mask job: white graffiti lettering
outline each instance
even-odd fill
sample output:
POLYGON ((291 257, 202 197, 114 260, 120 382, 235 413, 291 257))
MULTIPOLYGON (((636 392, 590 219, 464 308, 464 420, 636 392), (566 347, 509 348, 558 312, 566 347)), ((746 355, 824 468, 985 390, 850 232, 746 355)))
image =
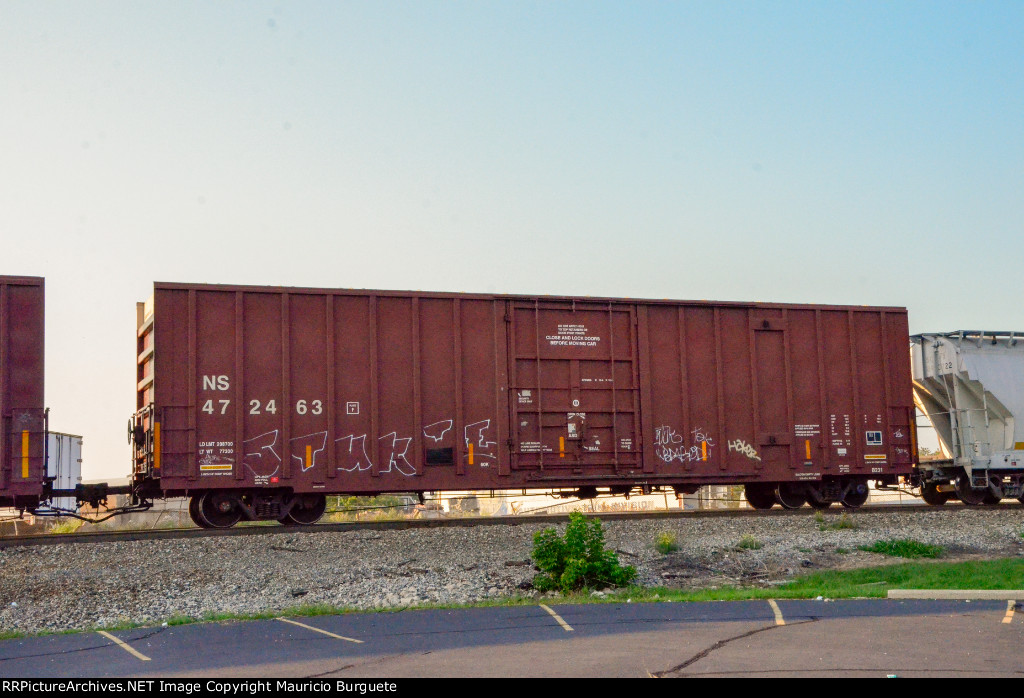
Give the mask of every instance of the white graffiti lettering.
POLYGON ((247 440, 243 442, 243 464, 252 471, 255 476, 262 477, 269 477, 276 474, 281 464, 281 459, 275 449, 278 434, 278 430, 273 430, 247 440))
POLYGON ((424 427, 424 435, 436 442, 440 442, 448 431, 452 429, 453 424, 453 420, 449 419, 447 420, 442 420, 431 424, 424 427))
POLYGON ((701 427, 692 430, 694 445, 687 446, 684 442, 684 438, 673 428, 668 426, 656 427, 655 442, 655 455, 666 463, 677 461, 682 463, 707 460, 710 456, 714 442, 701 427))
POLYGON ((335 440, 338 442, 348 441, 348 448, 341 453, 343 458, 346 451, 348 455, 347 462, 344 459, 339 461, 338 468, 347 472, 362 471, 369 470, 372 466, 372 462, 366 453, 365 446, 365 434, 360 436, 351 435, 335 440))
POLYGON ((415 474, 415 468, 406 460, 406 455, 412 440, 411 438, 397 438, 397 432, 393 432, 379 438, 379 442, 390 446, 391 451, 387 459, 388 462, 387 467, 380 470, 381 473, 390 472, 393 468, 403 475, 410 476, 415 474))
POLYGON ((467 425, 464 429, 464 434, 468 458, 468 448, 471 443, 474 447, 474 460, 478 461, 478 465, 485 466, 491 461, 495 460, 496 456, 493 452, 493 448, 497 442, 487 440, 490 428, 490 419, 486 419, 467 425))
POLYGON ((743 455, 752 460, 761 461, 761 457, 757 453, 753 446, 740 439, 732 441, 728 441, 728 448, 730 452, 735 451, 743 455))
MULTIPOLYGON (((381 462, 386 464, 379 470, 380 475, 394 471, 406 476, 415 475, 415 468, 407 459, 407 453, 413 438, 397 438, 397 432, 392 432, 383 436, 379 437, 378 441, 387 452, 386 456, 382 458, 381 462)), ((373 462, 366 450, 366 434, 361 435, 350 435, 337 440, 339 442, 348 441, 348 447, 342 451, 342 457, 347 450, 348 458, 340 461, 338 467, 346 472, 365 471, 373 468, 373 462)))
POLYGON ((325 451, 328 432, 324 431, 294 438, 290 440, 291 448, 291 457, 299 462, 303 473, 316 465, 316 457, 325 451))

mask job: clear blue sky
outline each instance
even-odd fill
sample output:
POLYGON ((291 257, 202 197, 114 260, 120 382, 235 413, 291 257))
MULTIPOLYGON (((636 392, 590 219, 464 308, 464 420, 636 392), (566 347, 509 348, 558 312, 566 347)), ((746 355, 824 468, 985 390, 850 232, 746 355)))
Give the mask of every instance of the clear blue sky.
POLYGON ((290 2, 0 1, 0 233, 4 241, 0 273, 47 277, 47 399, 55 429, 84 434, 87 476, 121 477, 129 466, 123 426, 133 409, 134 302, 150 296, 152 280, 377 288, 900 305, 909 307, 912 331, 970 328, 1024 329, 1024 2, 290 2))

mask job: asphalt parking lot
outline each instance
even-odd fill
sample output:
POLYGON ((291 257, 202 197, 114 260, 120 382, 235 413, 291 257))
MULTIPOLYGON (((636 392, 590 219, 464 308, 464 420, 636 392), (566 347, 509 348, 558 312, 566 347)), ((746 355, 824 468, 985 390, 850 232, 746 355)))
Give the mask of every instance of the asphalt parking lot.
POLYGON ((0 675, 7 677, 320 677, 324 678, 452 676, 479 677, 547 676, 552 677, 812 676, 1021 676, 1024 672, 1020 651, 1024 637, 1024 616, 1013 601, 862 600, 822 601, 776 601, 560 605, 428 610, 282 618, 35 637, 0 641, 0 675))

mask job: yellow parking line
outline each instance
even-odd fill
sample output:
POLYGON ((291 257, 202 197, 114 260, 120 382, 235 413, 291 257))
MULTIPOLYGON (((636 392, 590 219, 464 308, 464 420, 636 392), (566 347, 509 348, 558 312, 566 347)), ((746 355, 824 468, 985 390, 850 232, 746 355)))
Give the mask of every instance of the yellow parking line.
POLYGON ((552 609, 544 604, 540 604, 540 607, 550 614, 566 632, 573 632, 573 628, 568 624, 552 609))
POLYGON ((775 617, 775 621, 777 626, 784 626, 785 624, 781 611, 774 599, 769 599, 768 602, 773 612, 775 617))
POLYGON ((1013 619, 1014 612, 1016 601, 1014 600, 1008 600, 1006 613, 1001 623, 1007 624, 1011 623, 1013 619))
POLYGON ((363 644, 362 640, 355 639, 342 636, 299 622, 283 617, 276 617, 277 620, 288 623, 314 631, 334 638, 356 643, 363 644))
POLYGON ((102 631, 97 631, 97 633, 111 640, 127 652, 143 661, 150 661, 150 658, 142 654, 123 641, 108 632, 102 631))

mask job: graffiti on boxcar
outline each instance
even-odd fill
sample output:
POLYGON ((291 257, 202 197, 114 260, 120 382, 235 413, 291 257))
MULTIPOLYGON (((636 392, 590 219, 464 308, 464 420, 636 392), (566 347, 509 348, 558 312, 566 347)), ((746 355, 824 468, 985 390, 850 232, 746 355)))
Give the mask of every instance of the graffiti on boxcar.
POLYGON ((281 463, 281 459, 275 449, 279 430, 273 430, 247 440, 243 441, 243 464, 252 471, 256 477, 269 477, 277 473, 281 463))
MULTIPOLYGON (((479 465, 485 467, 496 461, 497 457, 495 451, 496 441, 489 440, 491 425, 491 419, 485 419, 466 425, 463 430, 464 434, 465 457, 470 465, 479 465)), ((437 445, 454 426, 454 420, 448 419, 436 422, 424 427, 424 436, 430 439, 437 445)))
POLYGON ((733 441, 728 441, 728 448, 730 452, 735 451, 743 455, 752 460, 761 461, 761 458, 754 447, 741 439, 738 439, 733 441))
POLYGON ((348 442, 347 449, 342 453, 338 465, 339 469, 349 472, 368 470, 372 467, 372 463, 365 449, 365 444, 366 434, 357 436, 351 435, 335 440, 338 442, 348 442))
POLYGON ((302 472, 309 470, 315 466, 317 455, 325 452, 327 437, 327 431, 323 431, 294 438, 290 440, 291 448, 291 457, 299 462, 302 472))
POLYGON ((450 419, 446 420, 442 420, 431 424, 424 427, 424 435, 432 440, 436 443, 441 441, 446 433, 452 429, 453 424, 453 420, 450 419))
POLYGON ((486 419, 467 425, 464 429, 464 434, 467 451, 467 456, 470 460, 470 464, 477 464, 486 467, 495 460, 496 456, 493 451, 497 442, 487 440, 489 435, 491 420, 486 419))
POLYGON ((411 437, 407 438, 401 438, 397 437, 397 432, 393 432, 379 438, 382 443, 390 447, 390 453, 387 459, 387 467, 380 469, 380 473, 390 472, 393 468, 402 474, 408 476, 415 475, 415 469, 406 458, 406 455, 412 440, 411 437), (401 451, 398 450, 401 443, 401 451), (390 438, 390 444, 387 442, 390 438))
POLYGON ((682 463, 707 460, 714 445, 713 439, 707 435, 703 428, 697 427, 692 432, 694 445, 686 445, 683 436, 670 426, 662 426, 655 429, 655 453, 662 460, 667 463, 678 461, 682 463))
MULTIPOLYGON (((415 468, 407 459, 407 454, 412 438, 399 438, 396 431, 382 436, 378 440, 387 451, 387 455, 380 461, 387 464, 379 469, 380 474, 388 473, 394 470, 405 476, 415 475, 415 468)), ((366 435, 351 435, 335 440, 339 442, 348 442, 347 448, 343 452, 338 465, 339 469, 349 472, 364 471, 372 468, 373 462, 367 453, 365 445, 366 435)))

